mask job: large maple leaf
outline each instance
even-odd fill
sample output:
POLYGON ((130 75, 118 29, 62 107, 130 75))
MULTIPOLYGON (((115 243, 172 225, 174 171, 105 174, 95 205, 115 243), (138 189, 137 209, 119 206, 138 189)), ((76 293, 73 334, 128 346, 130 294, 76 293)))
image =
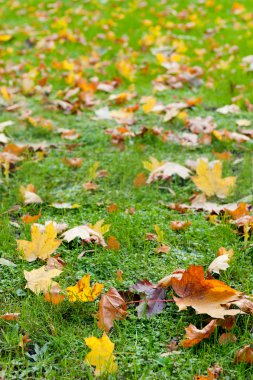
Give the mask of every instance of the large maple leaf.
POLYGON ((47 270, 45 266, 40 267, 40 268, 29 271, 24 270, 24 275, 27 282, 26 288, 28 288, 33 292, 37 294, 41 292, 45 293, 46 292, 50 291, 50 289, 54 286, 58 286, 58 284, 51 279, 60 275, 62 271, 58 269, 55 269, 47 270))
POLYGON ((181 279, 173 278, 171 280, 171 284, 174 291, 180 298, 174 296, 175 303, 176 303, 180 310, 185 310, 189 306, 193 307, 196 310, 197 314, 207 314, 214 318, 224 318, 225 315, 235 315, 242 312, 238 309, 230 309, 226 308, 226 304, 227 304, 240 299, 241 292, 231 288, 219 280, 211 279, 204 279, 204 271, 202 266, 196 266, 192 265, 189 269, 184 272, 181 279))
POLYGON ((21 240, 17 240, 17 248, 22 254, 21 258, 22 258, 30 262, 35 261, 38 257, 42 260, 48 259, 53 252, 58 248, 62 241, 56 239, 57 232, 52 222, 45 227, 45 232, 41 232, 38 226, 32 224, 31 231, 31 235, 32 241, 21 240))
POLYGON ((230 177, 222 178, 222 163, 219 161, 215 162, 212 168, 210 167, 209 163, 201 159, 196 169, 197 175, 192 177, 192 180, 197 187, 202 191, 209 197, 215 195, 220 198, 224 198, 228 196, 234 186, 236 181, 236 177, 232 176, 230 177))

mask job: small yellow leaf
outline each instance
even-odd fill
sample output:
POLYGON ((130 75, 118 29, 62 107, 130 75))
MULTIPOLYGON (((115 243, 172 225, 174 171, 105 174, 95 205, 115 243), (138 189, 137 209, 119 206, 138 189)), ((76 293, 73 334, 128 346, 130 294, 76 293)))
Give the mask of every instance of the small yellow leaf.
POLYGON ((221 161, 216 161, 211 169, 209 163, 201 159, 196 169, 197 176, 192 177, 192 180, 197 187, 205 193, 208 197, 215 195, 220 198, 224 198, 228 196, 231 190, 235 185, 236 177, 232 176, 230 177, 222 178, 222 165, 221 161))
POLYGON ((84 338, 86 345, 92 350, 86 356, 84 360, 85 364, 96 367, 95 376, 99 376, 105 373, 116 373, 118 368, 117 364, 115 362, 115 356, 113 355, 114 347, 114 343, 111 342, 108 336, 104 332, 102 338, 97 338, 93 336, 89 338, 84 338))
POLYGON ((76 285, 68 287, 66 290, 67 290, 69 299, 70 302, 74 302, 78 301, 83 302, 91 302, 95 300, 100 294, 103 289, 104 285, 99 283, 95 283, 91 288, 90 283, 90 274, 86 274, 83 278, 78 281, 76 285))
POLYGON ((14 37, 12 35, 4 34, 2 35, 0 35, 0 42, 6 42, 12 39, 14 37))
POLYGON ((155 158, 151 156, 152 157, 149 157, 150 162, 148 161, 143 161, 143 164, 144 168, 151 172, 159 167, 163 165, 164 162, 163 161, 159 161, 155 158))

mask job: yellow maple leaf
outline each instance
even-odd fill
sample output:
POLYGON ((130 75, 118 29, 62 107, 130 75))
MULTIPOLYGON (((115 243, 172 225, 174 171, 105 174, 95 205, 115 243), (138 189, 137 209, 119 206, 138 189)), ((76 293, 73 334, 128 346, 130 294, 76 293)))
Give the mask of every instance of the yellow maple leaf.
POLYGON ((21 240, 17 240, 17 247, 18 251, 22 253, 22 258, 30 262, 35 261, 38 257, 42 260, 48 259, 53 252, 58 248, 62 241, 56 239, 57 231, 54 226, 53 222, 48 224, 45 228, 45 232, 40 232, 39 226, 33 225, 31 227, 31 235, 32 241, 21 240))
POLYGON ((160 161, 155 158, 151 156, 149 158, 150 162, 148 161, 143 161, 143 164, 144 168, 151 172, 164 164, 164 161, 160 161))
POLYGON ((53 281, 52 278, 53 278, 60 275, 62 271, 59 269, 53 269, 47 270, 44 265, 41 268, 32 270, 33 271, 28 271, 24 270, 24 275, 27 282, 26 288, 28 288, 33 292, 37 294, 41 292, 48 292, 52 287, 53 286, 58 286, 57 282, 53 281))
POLYGON ((204 192, 207 196, 211 196, 215 195, 220 198, 225 198, 230 192, 235 185, 236 177, 232 176, 230 177, 222 178, 222 165, 221 161, 215 162, 212 168, 210 168, 208 162, 205 161, 201 159, 196 169, 197 176, 192 177, 192 180, 197 187, 204 192))
POLYGON ((68 287, 67 289, 69 301, 72 302, 78 301, 85 302, 91 302, 95 300, 100 294, 103 289, 104 285, 99 283, 95 283, 91 288, 90 283, 90 274, 86 274, 83 278, 78 281, 76 285, 68 287))
POLYGON ((92 224, 88 224, 89 227, 95 231, 101 234, 102 235, 103 235, 109 231, 110 227, 110 225, 108 224, 104 224, 103 226, 104 220, 105 219, 102 219, 100 220, 93 225, 92 224))
POLYGON ((0 42, 6 42, 12 39, 14 37, 11 35, 5 34, 1 34, 3 35, 0 35, 0 42))
POLYGON ((121 59, 116 63, 116 67, 120 74, 124 77, 130 81, 132 81, 134 80, 134 76, 135 72, 134 66, 131 62, 126 60, 127 59, 121 59))
POLYGON ((105 373, 116 373, 118 368, 117 364, 115 362, 115 356, 113 355, 114 347, 114 343, 111 342, 108 336, 104 332, 102 338, 97 338, 93 336, 89 338, 84 338, 86 345, 92 350, 85 357, 84 362, 88 365, 96 367, 95 376, 99 376, 105 373))

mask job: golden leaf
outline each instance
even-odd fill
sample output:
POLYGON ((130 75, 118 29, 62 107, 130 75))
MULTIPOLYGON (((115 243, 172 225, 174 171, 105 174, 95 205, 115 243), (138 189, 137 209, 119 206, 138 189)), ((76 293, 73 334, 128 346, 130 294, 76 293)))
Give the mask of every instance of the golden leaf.
POLYGON ((56 239, 57 231, 54 226, 52 221, 51 223, 45 226, 45 232, 40 232, 39 226, 32 225, 31 229, 31 233, 32 241, 21 240, 17 240, 17 248, 23 255, 20 257, 30 262, 35 261, 38 257, 42 260, 48 259, 53 252, 58 248, 62 241, 56 239))
POLYGON ((90 283, 90 274, 86 274, 83 278, 78 281, 76 285, 68 287, 67 289, 69 301, 72 302, 80 301, 83 302, 91 302, 95 300, 100 294, 104 287, 104 285, 99 283, 95 283, 91 288, 90 283))
POLYGON ((197 176, 192 177, 192 180, 197 187, 202 191, 209 197, 215 195, 220 198, 224 198, 228 196, 231 190, 235 185, 236 177, 232 176, 230 177, 222 178, 222 163, 219 161, 215 162, 213 168, 210 168, 209 163, 201 159, 196 169, 197 176))

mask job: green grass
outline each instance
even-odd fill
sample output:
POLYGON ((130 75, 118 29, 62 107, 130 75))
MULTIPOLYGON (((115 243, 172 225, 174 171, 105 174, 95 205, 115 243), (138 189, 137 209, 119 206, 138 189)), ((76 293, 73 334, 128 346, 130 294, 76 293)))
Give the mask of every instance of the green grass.
MULTIPOLYGON (((186 202, 196 188, 192 182, 175 179, 169 184, 175 195, 165 189, 166 183, 157 183, 135 189, 132 182, 138 173, 145 172, 142 162, 152 156, 162 160, 167 159, 184 165, 186 160, 204 156, 214 161, 213 151, 230 151, 233 155, 232 160, 224 162, 223 175, 237 175, 237 185, 235 191, 225 202, 232 202, 247 197, 252 201, 252 142, 241 144, 215 140, 211 145, 192 148, 162 141, 159 137, 148 135, 127 140, 123 152, 113 145, 105 130, 117 126, 113 121, 95 121, 93 108, 85 108, 76 114, 67 114, 50 108, 50 102, 61 97, 60 91, 75 86, 65 82, 66 70, 56 68, 54 63, 68 60, 78 62, 96 53, 98 57, 97 65, 82 69, 80 75, 87 80, 95 76, 104 81, 120 77, 115 64, 121 54, 131 57, 136 67, 135 90, 139 96, 129 104, 139 103, 141 96, 154 96, 165 104, 201 96, 203 103, 188 111, 189 117, 213 115, 219 129, 236 130, 235 120, 241 117, 253 121, 252 113, 247 112, 244 99, 253 102, 252 87, 252 74, 244 72, 240 66, 242 58, 252 52, 253 44, 252 34, 253 24, 247 15, 252 14, 251 0, 240 1, 247 9, 246 16, 232 14, 230 0, 222 0, 220 10, 202 5, 197 1, 146 1, 146 7, 137 1, 62 1, 58 8, 53 0, 16 2, 9 0, 0 8, 1 34, 13 34, 13 39, 0 45, 0 85, 15 90, 14 101, 21 103, 21 108, 11 113, 4 109, 4 99, 0 99, 2 109, 0 121, 12 120, 15 124, 5 130, 12 143, 46 141, 55 145, 42 160, 36 160, 35 154, 27 152, 26 157, 6 179, 2 173, 0 219, 1 256, 14 262, 16 267, 0 266, 0 292, 1 312, 20 312, 19 320, 8 322, 0 319, 0 377, 8 379, 93 379, 92 370, 82 362, 89 350, 84 343, 84 337, 103 335, 94 318, 99 301, 87 304, 64 302, 56 306, 44 302, 43 298, 26 289, 23 271, 40 267, 42 263, 28 263, 20 259, 16 249, 16 239, 30 240, 30 226, 24 225, 20 218, 27 213, 36 214, 42 209, 41 223, 50 220, 68 223, 70 228, 87 222, 94 223, 102 218, 112 226, 108 235, 115 235, 121 245, 118 252, 93 245, 84 248, 95 250, 77 259, 84 247, 77 241, 70 244, 62 243, 58 250, 67 264, 58 281, 63 288, 72 285, 86 273, 91 273, 91 280, 105 283, 105 290, 114 285, 118 290, 126 290, 139 279, 147 278, 154 282, 178 268, 186 268, 191 264, 202 265, 207 269, 220 247, 233 248, 235 255, 228 270, 218 277, 227 284, 248 294, 253 292, 252 257, 252 237, 245 243, 232 226, 221 219, 220 225, 207 222, 205 213, 192 212, 182 215, 165 207, 170 202, 186 202), (185 55, 190 66, 198 65, 204 68, 204 85, 199 87, 152 93, 152 80, 166 72, 158 63, 149 49, 159 46, 159 40, 154 41, 151 47, 142 50, 140 42, 144 35, 151 33, 149 26, 144 25, 143 20, 151 20, 153 27, 160 25, 159 37, 167 47, 176 40, 184 41, 187 47, 185 55), (33 69, 39 70, 34 83, 45 77, 53 89, 48 97, 40 95, 24 96, 20 90, 21 76, 33 69), (67 18, 69 32, 85 38, 86 42, 77 41, 55 40, 53 50, 40 48, 35 44, 61 30, 55 27, 55 20, 67 18), (100 169, 106 169, 109 175, 96 181, 100 187, 94 192, 86 192, 81 185, 88 180, 88 171, 95 161, 100 161, 100 169), (31 109, 34 116, 42 116, 51 120, 54 126, 53 132, 30 126, 19 118, 24 109, 31 109), (155 223, 164 231, 165 241, 171 248, 167 255, 159 255, 155 253, 156 243, 145 240, 145 233, 154 231, 155 223), (33 183, 44 201, 42 205, 22 205, 18 187, 33 183), (237 85, 245 85, 242 96, 238 103, 242 111, 239 115, 222 116, 215 112, 215 108, 232 103, 232 98, 240 94, 237 85), (74 128, 81 134, 80 138, 73 142, 61 139, 55 128, 74 128), (191 220, 192 224, 186 231, 174 232, 170 226, 171 220, 191 220), (62 163, 62 157, 83 157, 82 168, 72 169, 62 163), (53 202, 68 202, 81 204, 79 209, 58 210, 49 206, 53 202), (31 340, 23 351, 18 345, 25 332, 31 340), (197 24, 187 32, 175 26, 193 21, 197 24), (223 20, 225 25, 208 38, 206 31, 221 25, 223 20), (119 209, 114 213, 108 213, 106 206, 116 203, 119 209), (123 283, 116 280, 117 269, 123 270, 123 283), (207 49, 202 61, 194 49, 207 49), (18 203, 21 207, 17 212, 3 213, 18 203), (233 59, 225 69, 219 67, 221 61, 228 61, 232 55, 233 59), (238 45, 238 53, 230 54, 228 46, 238 45), (108 39, 106 24, 116 38, 108 39), (142 66, 149 63, 149 71, 143 75, 142 66), (133 216, 124 211, 131 207, 136 208, 133 216), (127 44, 116 39, 128 36, 127 44), (14 64, 19 66, 11 73, 8 69, 14 64), (96 35, 104 33, 106 38, 100 40, 96 35), (211 79, 213 83, 212 89, 205 85, 211 79), (70 144, 79 144, 71 151, 70 144), (12 222, 19 223, 18 229, 12 222)), ((233 332, 237 338, 236 344, 218 345, 220 329, 209 339, 190 349, 180 348, 180 353, 161 358, 172 338, 182 339, 185 327, 192 323, 201 328, 208 320, 206 315, 197 315, 191 310, 179 312, 174 304, 169 303, 161 314, 149 319, 138 319, 135 308, 130 306, 128 317, 122 321, 117 321, 109 336, 114 343, 119 370, 117 375, 109 375, 108 379, 193 379, 193 375, 206 373, 207 368, 217 362, 223 369, 222 379, 253 379, 252 369, 245 364, 233 365, 235 351, 252 342, 252 317, 239 315, 233 332)), ((148 127, 156 126, 179 133, 186 131, 183 122, 177 119, 164 124, 160 115, 152 114, 145 115, 140 108, 136 115, 135 131, 144 125, 148 127)), ((118 108, 108 102, 108 94, 97 92, 94 97, 101 102, 95 109, 108 105, 113 109, 118 108)), ((121 77, 122 82, 114 93, 126 91, 132 83, 121 77)))

